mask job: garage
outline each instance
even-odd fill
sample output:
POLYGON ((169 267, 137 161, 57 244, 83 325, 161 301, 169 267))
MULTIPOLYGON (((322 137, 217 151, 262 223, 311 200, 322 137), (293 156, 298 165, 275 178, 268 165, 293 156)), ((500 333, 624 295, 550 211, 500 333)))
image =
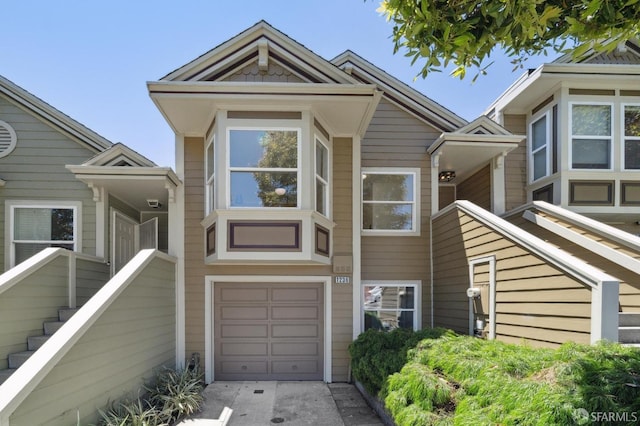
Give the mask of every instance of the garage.
POLYGON ((323 380, 324 326, 324 283, 307 283, 215 282, 214 289, 213 331, 214 335, 214 372, 216 380, 323 380))

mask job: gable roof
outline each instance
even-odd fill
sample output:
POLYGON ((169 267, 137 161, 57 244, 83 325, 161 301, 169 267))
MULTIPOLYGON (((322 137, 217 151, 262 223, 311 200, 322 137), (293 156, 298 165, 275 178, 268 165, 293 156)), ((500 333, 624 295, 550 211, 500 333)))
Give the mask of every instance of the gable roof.
POLYGON ((373 64, 351 51, 347 50, 335 58, 331 62, 362 83, 375 84, 384 92, 383 97, 425 122, 444 132, 449 132, 457 129, 467 124, 466 120, 412 88, 373 64))
POLYGON ((358 83, 353 78, 323 58, 262 20, 251 27, 163 77, 160 79, 166 81, 221 81, 227 76, 253 62, 257 61, 260 66, 266 66, 269 61, 274 61, 280 66, 298 77, 303 81, 311 83, 358 83))
POLYGON ((98 154, 81 165, 87 166, 118 166, 141 167, 154 167, 157 165, 147 158, 121 143, 116 143, 108 149, 98 154))
POLYGON ((35 115, 42 120, 56 128, 78 142, 83 144, 94 151, 100 152, 112 146, 110 141, 78 122, 12 82, 4 77, 0 76, 0 94, 4 95, 11 101, 15 103, 26 111, 35 115))

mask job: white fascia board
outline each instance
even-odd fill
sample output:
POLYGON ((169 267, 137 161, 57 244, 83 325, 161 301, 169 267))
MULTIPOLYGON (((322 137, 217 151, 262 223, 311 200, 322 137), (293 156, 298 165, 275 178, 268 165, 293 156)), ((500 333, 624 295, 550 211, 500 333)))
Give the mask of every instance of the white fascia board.
POLYGON ((527 136, 519 135, 506 136, 504 135, 493 135, 471 134, 443 133, 435 142, 428 147, 427 152, 432 154, 440 149, 444 146, 475 146, 497 148, 503 148, 508 152, 518 147, 518 144, 527 136))
POLYGON ((499 217, 466 200, 457 200, 433 216, 432 220, 456 208, 471 216, 485 225, 529 250, 533 253, 593 288, 598 289, 604 282, 619 282, 619 280, 590 265, 562 250, 557 248, 546 242, 499 217))
POLYGON ((174 186, 178 186, 182 183, 173 170, 169 167, 140 167, 118 166, 88 166, 66 165, 65 167, 73 173, 80 179, 98 179, 121 178, 128 177, 133 179, 148 178, 157 178, 159 177, 168 179, 174 186))
POLYGON ((513 83, 495 100, 486 108, 483 114, 488 116, 490 112, 498 113, 503 110, 505 106, 518 96, 541 76, 543 69, 549 64, 543 64, 531 72, 525 73, 513 83))
POLYGON ((148 81, 147 86, 151 96, 157 96, 162 94, 185 93, 194 95, 205 94, 231 94, 235 95, 242 94, 276 94, 281 95, 285 94, 344 95, 372 95, 376 90, 376 84, 345 84, 323 83, 287 83, 253 82, 216 82, 148 81))

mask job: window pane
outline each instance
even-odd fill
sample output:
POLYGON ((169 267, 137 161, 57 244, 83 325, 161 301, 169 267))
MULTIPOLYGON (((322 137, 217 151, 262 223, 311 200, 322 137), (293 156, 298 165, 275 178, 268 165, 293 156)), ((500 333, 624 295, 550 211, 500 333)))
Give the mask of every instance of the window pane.
POLYGON ((297 207, 297 172, 231 172, 231 206, 236 207, 297 207))
POLYGON ((608 105, 573 105, 572 110, 572 134, 577 135, 606 136, 611 136, 611 107, 608 105))
POLYGON ((365 331, 371 328, 379 330, 390 331, 399 328, 407 328, 412 329, 414 328, 413 319, 413 311, 364 311, 364 319, 365 331))
POLYGON ((534 180, 538 179, 547 175, 546 166, 546 149, 534 153, 533 158, 533 178, 534 180))
POLYGON ((363 229, 384 230, 412 230, 412 204, 391 204, 383 203, 377 204, 365 203, 363 206, 363 229))
POLYGON ((322 144, 320 142, 316 142, 316 173, 326 181, 328 178, 328 151, 326 147, 322 144))
POLYGON ((544 116, 532 125, 532 152, 546 145, 547 141, 546 116, 544 116))
POLYGON ((49 247, 60 247, 65 248, 72 251, 74 247, 73 244, 48 244, 26 243, 15 243, 15 263, 16 265, 36 254, 42 250, 49 247))
POLYGON ((625 140, 625 169, 640 169, 640 140, 625 140))
POLYGON ((640 106, 625 106, 625 136, 636 136, 640 137, 640 106))
POLYGON ((73 209, 26 208, 17 208, 13 211, 15 216, 14 223, 14 237, 16 240, 73 241, 73 209))
POLYGON ((298 134, 296 131, 273 131, 251 130, 230 130, 230 167, 237 167, 283 168, 297 168, 298 134))
POLYGON ((208 146, 207 151, 207 180, 208 180, 213 176, 214 172, 214 144, 212 143, 208 146))
POLYGON ((326 185, 318 179, 316 179, 316 211, 326 216, 327 215, 326 206, 326 185))
POLYGON ((413 201, 413 175, 399 174, 380 174, 375 173, 371 174, 363 174, 363 200, 368 201, 413 201))
POLYGON ((597 169, 605 169, 609 168, 610 162, 610 140, 605 140, 573 139, 572 160, 572 167, 576 168, 597 169))

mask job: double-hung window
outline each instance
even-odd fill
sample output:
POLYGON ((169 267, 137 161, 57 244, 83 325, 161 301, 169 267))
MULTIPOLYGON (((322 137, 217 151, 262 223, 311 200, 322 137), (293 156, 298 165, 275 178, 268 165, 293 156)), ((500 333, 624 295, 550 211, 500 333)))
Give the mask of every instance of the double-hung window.
POLYGON ((418 329, 418 306, 419 282, 411 281, 407 282, 403 281, 364 281, 363 286, 363 321, 365 331, 371 328, 388 331, 398 328, 418 329))
POLYGON ((59 247, 74 251, 79 249, 78 244, 79 233, 78 228, 78 205, 56 204, 46 205, 38 203, 30 204, 10 203, 10 234, 11 238, 10 261, 12 265, 16 265, 48 247, 59 247))
POLYGON ((327 147, 320 139, 316 138, 315 141, 315 183, 316 181, 315 194, 316 198, 315 203, 315 208, 317 212, 327 217, 329 216, 329 151, 327 147))
POLYGON ((551 127, 550 112, 546 113, 530 124, 530 133, 531 137, 530 144, 530 148, 531 180, 533 182, 550 174, 550 155, 551 127))
POLYGON ((419 223, 417 202, 419 191, 419 169, 408 169, 362 168, 362 228, 364 233, 376 234, 399 233, 419 233, 419 223))
POLYGON ((571 169, 612 169, 612 104, 593 104, 571 103, 571 169))
POLYGON ((623 105, 624 117, 624 168, 627 170, 636 170, 640 169, 640 105, 623 105))
POLYGON ((215 207, 215 150, 215 138, 212 139, 207 146, 205 155, 206 161, 206 177, 205 175, 206 183, 206 191, 207 213, 213 211, 215 207))
POLYGON ((301 129, 284 128, 264 129, 233 128, 228 130, 229 198, 228 205, 232 207, 247 207, 251 208, 274 207, 299 207, 299 195, 298 186, 300 173, 299 164, 300 140, 301 129))

